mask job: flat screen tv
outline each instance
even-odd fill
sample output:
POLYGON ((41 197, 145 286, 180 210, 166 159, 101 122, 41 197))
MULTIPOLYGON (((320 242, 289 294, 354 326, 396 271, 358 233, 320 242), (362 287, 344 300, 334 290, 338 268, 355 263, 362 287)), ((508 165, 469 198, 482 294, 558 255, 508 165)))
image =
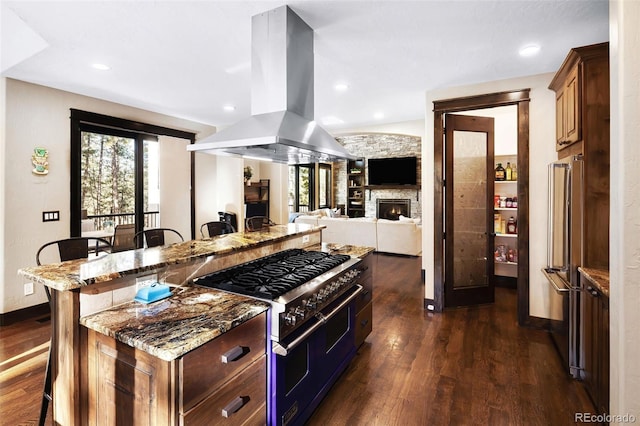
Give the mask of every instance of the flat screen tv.
POLYGON ((368 159, 368 185, 416 185, 417 181, 417 157, 402 157, 398 158, 388 158, 368 159))

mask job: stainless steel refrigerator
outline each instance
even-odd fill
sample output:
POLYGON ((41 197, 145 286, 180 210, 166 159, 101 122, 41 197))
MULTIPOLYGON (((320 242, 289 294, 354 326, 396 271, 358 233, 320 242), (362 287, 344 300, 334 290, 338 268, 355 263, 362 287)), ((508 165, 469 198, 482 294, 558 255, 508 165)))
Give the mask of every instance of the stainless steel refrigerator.
POLYGON ((555 343, 570 375, 578 379, 580 367, 580 290, 578 268, 581 264, 582 253, 583 217, 583 165, 582 156, 572 156, 549 164, 549 202, 547 267, 542 270, 552 289, 562 300, 562 320, 551 320, 551 332, 555 343))

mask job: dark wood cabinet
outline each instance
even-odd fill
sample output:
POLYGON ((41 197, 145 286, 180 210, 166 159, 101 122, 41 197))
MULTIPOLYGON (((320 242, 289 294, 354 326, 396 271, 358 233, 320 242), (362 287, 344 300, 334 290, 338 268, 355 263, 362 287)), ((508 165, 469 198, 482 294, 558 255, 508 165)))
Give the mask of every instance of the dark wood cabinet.
POLYGON ((257 216, 264 216, 269 217, 270 187, 270 179, 261 179, 256 182, 248 182, 244 188, 244 198, 246 214, 246 217, 257 216))
POLYGON ((579 64, 575 64, 567 73, 561 81, 556 81, 554 86, 556 91, 556 149, 561 150, 566 146, 581 140, 581 119, 580 115, 581 107, 581 101, 579 64))
POLYGON ((586 267, 608 269, 609 253, 609 209, 610 133, 609 56, 609 47, 608 42, 571 49, 564 62, 548 87, 556 92, 556 147, 559 159, 565 158, 575 155, 582 155, 584 162, 584 192, 582 232, 583 236, 582 265, 586 267))
POLYGON ((609 78, 608 42, 571 49, 564 62, 548 87, 556 92, 556 149, 560 151, 575 143, 592 138, 594 130, 598 134, 597 127, 601 125, 602 115, 598 113, 606 110, 606 117, 608 121, 609 99, 609 78))
POLYGON ((609 367, 610 363, 609 352, 609 299, 581 275, 582 289, 581 309, 582 319, 582 338, 583 358, 581 374, 581 378, 599 413, 603 414, 609 412, 609 367))
POLYGON ((355 160, 349 160, 347 166, 347 215, 350 217, 365 217, 365 198, 364 194, 365 186, 365 161, 363 157, 355 160))
POLYGON ((369 253, 362 259, 362 263, 365 270, 359 278, 358 283, 363 286, 363 290, 356 300, 356 321, 355 340, 356 347, 360 347, 372 330, 372 307, 373 285, 373 256, 369 253))
POLYGON ((261 314, 200 347, 173 361, 166 361, 92 330, 88 330, 88 355, 87 360, 88 416, 86 423, 90 425, 154 425, 257 424, 266 424, 266 314, 261 314))

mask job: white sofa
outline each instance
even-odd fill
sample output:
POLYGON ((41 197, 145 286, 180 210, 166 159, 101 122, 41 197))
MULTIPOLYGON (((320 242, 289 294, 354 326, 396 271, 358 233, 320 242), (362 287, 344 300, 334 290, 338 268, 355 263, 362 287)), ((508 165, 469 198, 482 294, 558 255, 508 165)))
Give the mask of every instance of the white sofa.
POLYGON ((322 230, 322 241, 340 244, 346 244, 377 248, 377 232, 375 219, 359 218, 335 218, 322 216, 318 218, 318 225, 327 227, 322 230))
POLYGON ((422 238, 421 226, 413 221, 378 219, 376 223, 377 233, 377 251, 417 256, 421 254, 422 242, 422 238))
POLYGON ((303 223, 326 227, 322 231, 322 242, 372 247, 381 252, 418 256, 421 254, 421 225, 412 219, 406 218, 397 221, 371 218, 355 218, 333 217, 318 215, 302 215, 295 218, 295 223, 303 223))

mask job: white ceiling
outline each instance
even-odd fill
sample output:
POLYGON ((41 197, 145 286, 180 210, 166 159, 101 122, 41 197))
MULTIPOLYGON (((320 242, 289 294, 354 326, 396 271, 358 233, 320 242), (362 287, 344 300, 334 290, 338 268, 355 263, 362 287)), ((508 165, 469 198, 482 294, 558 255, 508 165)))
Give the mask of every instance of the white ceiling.
POLYGON ((330 131, 375 124, 420 119, 425 115, 424 92, 434 89, 557 71, 570 48, 609 40, 608 2, 604 0, 436 1, 195 1, 2 1, 2 76, 22 80, 217 126, 226 126, 250 115, 250 29, 253 15, 287 4, 315 30, 315 119, 320 122, 332 115, 344 123, 323 125, 330 131), (535 58, 522 58, 517 54, 521 45, 539 43, 542 49, 535 58), (94 62, 109 64, 111 71, 99 71, 89 67, 94 62), (349 83, 348 91, 338 92, 332 87, 339 82, 349 83), (236 105, 236 111, 226 113, 222 107, 227 104, 236 105), (385 113, 382 120, 372 118, 375 112, 385 113))

